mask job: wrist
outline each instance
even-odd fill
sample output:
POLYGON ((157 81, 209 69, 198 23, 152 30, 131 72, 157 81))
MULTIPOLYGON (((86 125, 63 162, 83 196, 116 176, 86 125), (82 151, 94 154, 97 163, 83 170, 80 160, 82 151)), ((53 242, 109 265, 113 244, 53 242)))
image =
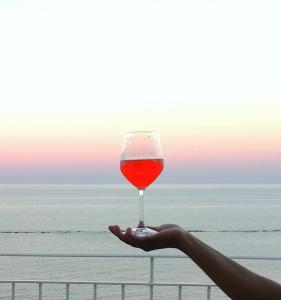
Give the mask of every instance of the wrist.
POLYGON ((192 243, 192 239, 195 238, 187 231, 182 229, 179 235, 177 246, 176 248, 181 251, 186 253, 186 250, 190 247, 192 243))

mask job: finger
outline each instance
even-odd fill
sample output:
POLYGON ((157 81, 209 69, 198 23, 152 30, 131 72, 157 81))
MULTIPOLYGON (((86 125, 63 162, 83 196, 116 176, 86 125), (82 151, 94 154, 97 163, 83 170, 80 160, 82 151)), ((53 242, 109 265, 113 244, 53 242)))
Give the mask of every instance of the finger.
POLYGON ((134 233, 132 229, 133 228, 127 228, 126 232, 125 233, 125 238, 127 243, 134 247, 141 248, 143 248, 143 244, 144 245, 146 240, 148 237, 143 236, 139 236, 134 233))
POLYGON ((129 227, 129 229, 128 227, 125 233, 125 237, 126 239, 131 245, 136 246, 136 245, 138 241, 138 236, 133 232, 132 228, 129 227))
POLYGON ((138 236, 133 233, 132 228, 129 227, 125 232, 121 230, 119 226, 117 225, 111 225, 107 227, 109 228, 109 229, 118 239, 127 244, 134 247, 143 249, 143 250, 147 251, 151 242, 150 239, 153 237, 148 237, 138 236))
POLYGON ((132 236, 133 235, 132 228, 128 227, 125 233, 127 236, 132 236))
POLYGON ((132 246, 137 248, 141 248, 141 244, 140 237, 136 236, 133 231, 132 228, 127 228, 126 232, 124 234, 121 238, 124 242, 132 246))
POLYGON ((115 225, 113 231, 114 229, 114 233, 119 239, 121 236, 121 239, 124 234, 124 230, 123 232, 118 225, 115 225))
POLYGON ((134 247, 137 247, 143 249, 145 248, 152 243, 153 243, 154 237, 155 236, 139 236, 136 234, 132 232, 129 233, 128 238, 133 245, 134 243, 134 247))
POLYGON ((117 225, 110 225, 108 228, 115 236, 119 236, 122 232, 119 226, 117 225))
POLYGON ((179 228, 179 226, 175 224, 164 224, 162 225, 161 225, 158 227, 159 231, 165 230, 171 228, 176 228, 174 227, 179 228))
POLYGON ((115 234, 114 231, 114 227, 115 226, 111 225, 107 227, 109 228, 108 229, 112 232, 111 233, 115 234))
POLYGON ((148 228, 154 230, 154 231, 158 231, 158 233, 161 229, 158 227, 151 226, 147 226, 148 228))
POLYGON ((113 225, 109 225, 108 228, 113 234, 113 225))
POLYGON ((118 225, 112 225, 111 228, 111 232, 115 235, 116 235, 119 227, 118 225))

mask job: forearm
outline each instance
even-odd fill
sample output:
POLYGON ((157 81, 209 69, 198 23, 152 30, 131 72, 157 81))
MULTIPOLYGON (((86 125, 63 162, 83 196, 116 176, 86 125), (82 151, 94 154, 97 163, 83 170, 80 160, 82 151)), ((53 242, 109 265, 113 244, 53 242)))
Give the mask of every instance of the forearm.
POLYGON ((188 232, 183 232, 179 244, 178 248, 190 257, 231 299, 243 300, 245 299, 258 300, 262 299, 267 300, 281 299, 281 286, 278 284, 268 279, 258 275, 250 271, 239 264, 223 255, 196 238, 188 232))

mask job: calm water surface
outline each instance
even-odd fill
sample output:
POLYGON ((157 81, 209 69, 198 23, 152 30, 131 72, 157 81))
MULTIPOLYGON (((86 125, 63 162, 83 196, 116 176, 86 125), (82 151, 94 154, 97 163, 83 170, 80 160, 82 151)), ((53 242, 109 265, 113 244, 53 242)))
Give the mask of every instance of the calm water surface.
MULTIPOLYGON (((119 224, 124 228, 137 224, 138 212, 137 191, 130 186, 114 185, 0 185, 0 252, 88 253, 143 253, 139 250, 122 244, 107 231, 108 224, 119 224)), ((168 223, 175 223, 193 232, 196 236, 227 255, 281 256, 281 185, 155 185, 146 191, 145 200, 145 223, 153 225, 168 223)), ((140 259, 128 259, 72 258, 16 258, 0 257, 0 279, 96 280, 148 280, 148 264, 140 259)), ((161 281, 211 282, 189 259, 157 260, 155 280, 161 281)), ((239 261, 253 270, 279 281, 281 277, 281 262, 239 261)), ((72 287, 71 292, 71 299, 92 299, 92 287, 72 287)), ((45 286, 44 291, 45 299, 64 299, 65 291, 63 287, 45 286)), ((18 299, 36 299, 37 291, 34 287, 19 285, 16 292, 18 299)), ((147 288, 132 287, 127 290, 128 299, 148 299, 149 292, 147 288)), ((100 299, 120 299, 120 287, 99 289, 100 299)), ((156 299, 177 299, 177 292, 176 288, 155 289, 156 299)), ((183 298, 205 299, 205 290, 193 289, 183 289, 183 298)), ((2 285, 0 289, 0 299, 10 299, 10 286, 2 285)), ((220 291, 213 291, 214 299, 227 299, 220 291)), ((179 253, 173 250, 163 250, 155 253, 179 253)))

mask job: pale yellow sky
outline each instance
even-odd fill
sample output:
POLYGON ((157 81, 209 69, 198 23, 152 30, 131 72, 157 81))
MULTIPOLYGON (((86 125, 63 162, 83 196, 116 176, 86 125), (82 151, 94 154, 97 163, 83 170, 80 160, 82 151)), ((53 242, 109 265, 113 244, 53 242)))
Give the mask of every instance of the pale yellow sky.
POLYGON ((230 147, 239 148, 239 158, 245 153, 243 164, 251 151, 257 150, 254 157, 267 156, 278 157, 281 141, 281 42, 279 38, 281 25, 281 3, 277 1, 168 1, 164 0, 136 1, 0 1, 0 141, 2 162, 19 161, 24 152, 30 158, 33 152, 41 158, 36 149, 45 147, 44 155, 49 155, 55 160, 55 151, 60 152, 59 157, 68 149, 80 145, 74 158, 78 160, 80 152, 90 156, 90 150, 105 151, 115 158, 121 147, 122 137, 126 131, 151 129, 160 131, 167 156, 172 159, 180 150, 188 156, 191 141, 201 149, 209 149, 214 152, 214 140, 220 149, 225 149, 221 155, 230 159, 230 147), (14 157, 6 156, 15 149, 14 157))

